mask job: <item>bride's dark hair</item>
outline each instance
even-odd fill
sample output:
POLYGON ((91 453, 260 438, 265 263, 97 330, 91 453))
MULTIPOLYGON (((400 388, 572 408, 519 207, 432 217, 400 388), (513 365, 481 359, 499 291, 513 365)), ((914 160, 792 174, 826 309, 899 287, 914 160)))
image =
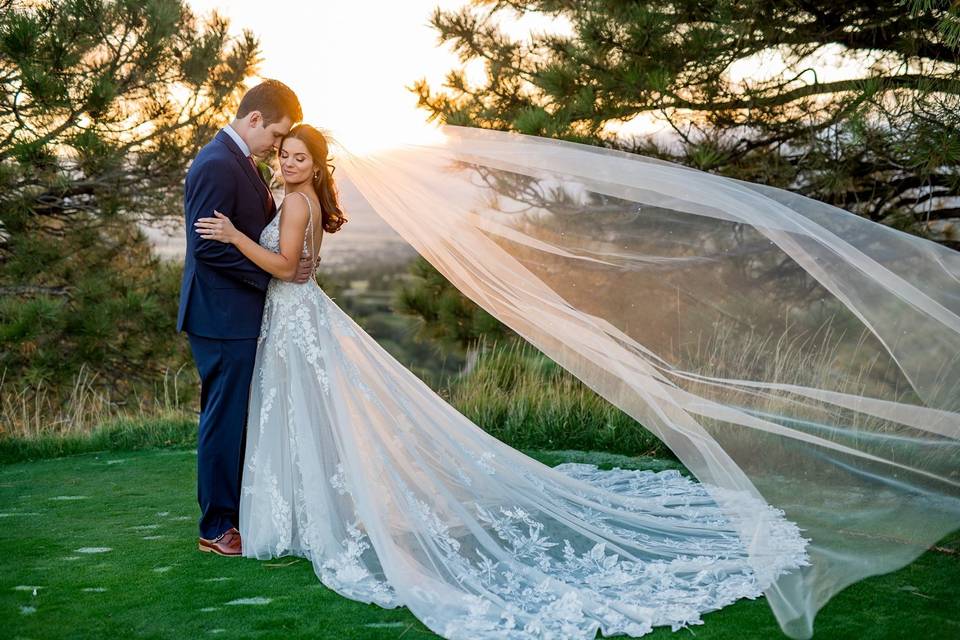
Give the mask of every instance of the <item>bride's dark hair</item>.
MULTIPOLYGON (((330 163, 328 144, 326 139, 320 131, 308 124, 300 124, 293 127, 284 139, 295 138, 303 142, 311 155, 320 168, 315 171, 313 181, 314 188, 318 196, 321 207, 322 226, 325 231, 331 233, 337 232, 347 219, 340 207, 338 191, 333 178, 333 167, 330 163)), ((279 149, 283 150, 283 142, 279 149)))

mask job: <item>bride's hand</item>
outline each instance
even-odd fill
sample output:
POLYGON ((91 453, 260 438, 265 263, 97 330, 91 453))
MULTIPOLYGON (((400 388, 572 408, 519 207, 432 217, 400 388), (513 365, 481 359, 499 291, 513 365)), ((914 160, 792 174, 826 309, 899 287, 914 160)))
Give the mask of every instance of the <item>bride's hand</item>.
POLYGON ((229 218, 215 209, 213 218, 207 217, 198 219, 195 225, 197 233, 204 239, 215 240, 220 242, 233 244, 239 236, 239 233, 234 226, 229 218))

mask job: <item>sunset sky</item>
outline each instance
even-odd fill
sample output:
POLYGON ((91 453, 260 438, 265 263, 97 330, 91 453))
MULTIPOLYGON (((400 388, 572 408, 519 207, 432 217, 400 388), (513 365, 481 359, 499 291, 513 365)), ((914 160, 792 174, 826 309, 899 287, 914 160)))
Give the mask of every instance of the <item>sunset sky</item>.
MULTIPOLYGON (((405 0, 394 2, 363 0, 328 2, 284 2, 266 3, 261 0, 190 0, 190 4, 199 14, 206 14, 215 9, 230 19, 233 32, 248 27, 260 38, 263 60, 260 72, 262 77, 276 78, 290 85, 300 96, 306 121, 361 141, 383 134, 377 130, 388 127, 395 133, 410 135, 424 123, 424 113, 416 110, 416 97, 404 87, 425 76, 433 86, 439 86, 447 72, 458 64, 448 47, 438 45, 437 32, 427 24, 434 7, 449 9, 466 5, 465 0, 405 0)), ((529 16, 503 25, 508 32, 519 35, 534 29, 550 28, 553 22, 540 16, 529 16)))
MULTIPOLYGON (((424 76, 435 89, 440 87, 447 72, 459 65, 449 47, 438 44, 438 33, 427 22, 435 7, 447 10, 465 6, 468 0, 338 0, 334 2, 283 1, 270 3, 259 0, 188 0, 197 13, 205 16, 214 10, 229 18, 234 34, 248 27, 260 38, 262 54, 261 77, 281 79, 300 95, 306 122, 332 130, 354 150, 390 139, 424 138, 425 112, 416 109, 416 97, 405 88, 424 76)), ((800 68, 816 67, 821 83, 861 75, 868 62, 841 61, 828 51, 801 62, 800 68)), ((779 73, 784 63, 773 54, 735 62, 728 70, 732 83, 748 82, 779 73)), ((568 31, 569 25, 539 14, 518 17, 506 13, 500 27, 514 38, 523 38, 532 31, 568 31)), ((624 134, 657 133, 670 136, 668 125, 646 113, 629 124, 609 127, 624 134)), ((482 79, 483 65, 475 64, 468 69, 468 79, 482 79)))

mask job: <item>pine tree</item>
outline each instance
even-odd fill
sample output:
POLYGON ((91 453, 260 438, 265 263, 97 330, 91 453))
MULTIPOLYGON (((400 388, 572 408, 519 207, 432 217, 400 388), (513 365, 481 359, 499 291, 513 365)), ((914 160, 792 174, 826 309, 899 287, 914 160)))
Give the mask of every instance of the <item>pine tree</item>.
POLYGON ((960 5, 949 0, 847 0, 828 2, 785 0, 678 0, 671 2, 604 0, 475 0, 461 11, 436 11, 431 20, 442 42, 451 44, 465 65, 449 73, 445 89, 438 91, 421 79, 415 86, 421 105, 445 122, 568 139, 654 155, 710 171, 788 188, 888 225, 960 247, 960 66, 960 5), (608 123, 623 122, 644 114, 664 119, 675 132, 679 145, 657 144, 648 139, 621 140, 611 133, 608 123), (497 23, 528 12, 540 12, 569 25, 569 32, 532 34, 527 41, 507 37, 497 23), (474 87, 467 80, 465 66, 478 59, 485 65, 486 79, 474 87), (832 64, 850 64, 854 75, 828 79, 832 64), (751 71, 743 80, 730 74, 738 66, 751 71))
POLYGON ((411 265, 409 272, 413 278, 398 290, 394 306, 400 312, 420 318, 423 322, 420 332, 421 337, 438 342, 442 347, 453 347, 469 353, 475 349, 481 341, 511 340, 515 337, 513 333, 482 308, 461 294, 424 258, 418 257, 411 265))
POLYGON ((177 0, 0 0, 0 331, 0 370, 14 390, 44 381, 53 386, 70 381, 83 365, 104 384, 123 392, 149 382, 166 367, 186 361, 185 343, 174 336, 180 268, 155 259, 139 223, 182 216, 182 183, 187 163, 235 109, 245 79, 256 69, 258 43, 249 31, 236 39, 228 35, 228 21, 215 15, 203 22, 177 0))

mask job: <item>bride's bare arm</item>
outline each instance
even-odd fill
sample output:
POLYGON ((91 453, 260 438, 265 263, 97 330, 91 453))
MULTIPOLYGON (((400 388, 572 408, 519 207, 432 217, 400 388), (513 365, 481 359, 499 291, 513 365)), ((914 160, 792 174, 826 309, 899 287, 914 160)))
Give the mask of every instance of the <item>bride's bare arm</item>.
POLYGON ((218 211, 214 211, 214 217, 200 218, 194 226, 202 238, 232 244, 245 256, 262 269, 278 279, 292 281, 297 274, 300 261, 309 214, 306 202, 301 198, 293 198, 284 202, 283 213, 280 219, 280 253, 275 253, 265 248, 235 228, 229 218, 218 211))

